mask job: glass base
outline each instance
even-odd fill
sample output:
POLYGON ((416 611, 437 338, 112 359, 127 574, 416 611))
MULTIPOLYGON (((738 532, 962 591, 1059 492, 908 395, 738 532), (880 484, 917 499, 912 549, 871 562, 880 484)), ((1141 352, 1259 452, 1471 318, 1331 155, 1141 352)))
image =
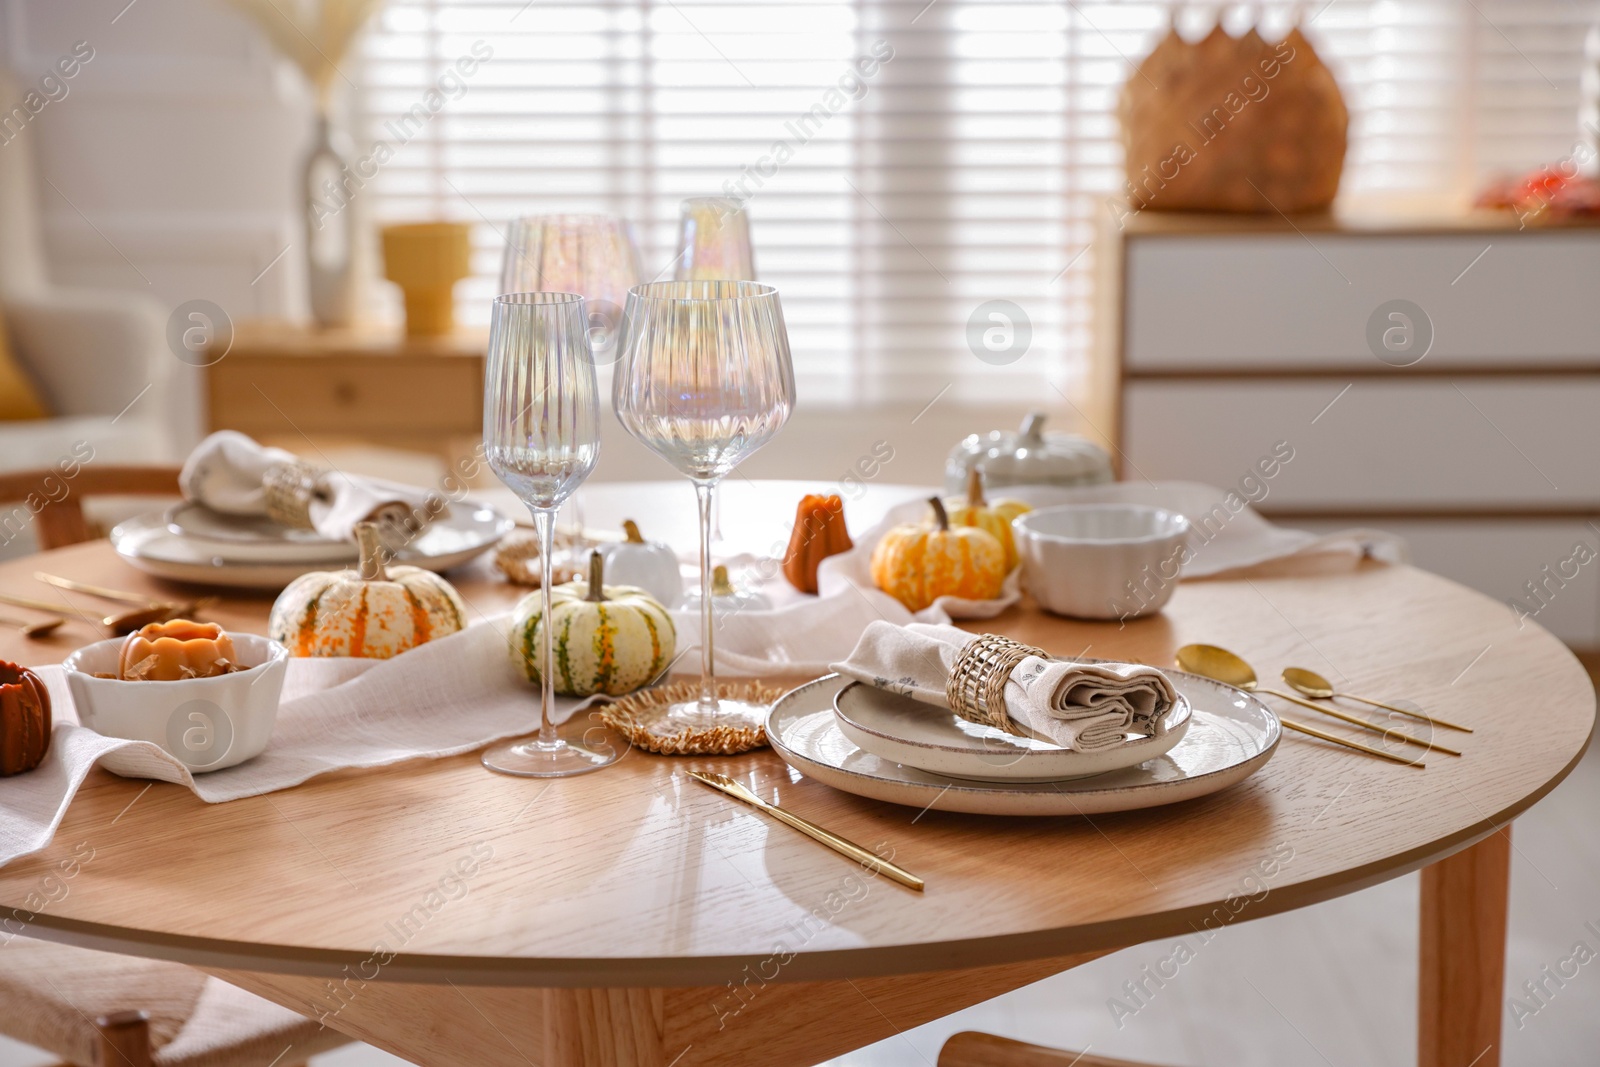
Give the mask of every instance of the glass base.
POLYGON ((538 778, 571 776, 591 772, 613 764, 627 752, 627 740, 608 728, 598 725, 585 716, 581 716, 555 728, 556 739, 548 744, 539 741, 538 736, 496 745, 482 752, 481 763, 489 770, 506 775, 538 778))
POLYGON ((737 729, 763 727, 771 707, 767 705, 731 699, 719 699, 708 704, 697 699, 672 704, 668 707, 665 718, 668 724, 698 730, 726 727, 737 729))

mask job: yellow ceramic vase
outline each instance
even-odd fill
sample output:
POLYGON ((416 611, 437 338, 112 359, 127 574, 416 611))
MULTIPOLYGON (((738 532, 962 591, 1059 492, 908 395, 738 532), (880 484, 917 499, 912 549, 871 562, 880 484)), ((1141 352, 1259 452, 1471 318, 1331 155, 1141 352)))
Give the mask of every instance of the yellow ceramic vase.
POLYGON ((400 287, 404 295, 407 334, 413 336, 436 336, 450 333, 454 325, 453 286, 469 274, 470 225, 448 221, 390 225, 383 228, 382 235, 386 277, 400 287))

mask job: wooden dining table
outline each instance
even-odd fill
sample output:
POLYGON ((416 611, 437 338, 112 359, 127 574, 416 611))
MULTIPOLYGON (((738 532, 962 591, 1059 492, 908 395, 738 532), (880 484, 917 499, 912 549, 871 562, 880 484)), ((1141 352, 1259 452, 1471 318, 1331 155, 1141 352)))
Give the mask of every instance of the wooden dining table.
MULTIPOLYGON (((1266 681, 1288 665, 1311 666, 1352 692, 1409 701, 1476 731, 1438 735, 1464 755, 1428 754, 1425 768, 1390 763, 1291 733, 1268 764, 1242 784, 1197 801, 1094 817, 1000 818, 907 808, 839 792, 790 769, 769 749, 734 757, 661 757, 634 750, 611 768, 571 779, 531 780, 488 774, 473 754, 328 774, 277 793, 208 806, 182 787, 91 772, 48 849, 0 868, 0 914, 32 937, 189 964, 419 1064, 657 1067, 815 1064, 1117 950, 1297 909, 1422 869, 1418 1063, 1428 1067, 1493 1067, 1499 1060, 1512 821, 1557 785, 1582 755, 1594 725, 1595 693, 1583 668, 1559 641, 1503 604, 1419 569, 1328 553, 1275 562, 1241 575, 1183 582, 1163 613, 1122 624, 1050 617, 1028 601, 969 628, 1009 635, 1052 651, 1169 664, 1187 642, 1220 643, 1247 657, 1266 681), (875 849, 927 880, 917 894, 690 780, 691 768, 726 772, 800 815, 875 849), (73 853, 93 856, 41 907, 36 889, 73 853)), ((65 597, 64 606, 101 609, 91 598, 53 592, 32 577, 37 570, 169 598, 196 592, 141 575, 100 540, 0 565, 0 592, 65 597)), ((828 484, 732 481, 720 514, 730 550, 760 552, 781 541, 799 494, 828 484)), ((687 485, 590 485, 583 501, 590 524, 613 525, 626 513, 683 547, 694 543, 687 485)), ((45 642, 0 633, 0 658, 51 664, 100 633, 77 619, 45 642)), ((481 562, 453 576, 476 618, 506 609, 525 591, 502 583, 481 562)), ((925 489, 850 484, 846 514, 854 531, 925 489)), ((227 592, 208 615, 232 630, 263 632, 271 595, 227 592)))

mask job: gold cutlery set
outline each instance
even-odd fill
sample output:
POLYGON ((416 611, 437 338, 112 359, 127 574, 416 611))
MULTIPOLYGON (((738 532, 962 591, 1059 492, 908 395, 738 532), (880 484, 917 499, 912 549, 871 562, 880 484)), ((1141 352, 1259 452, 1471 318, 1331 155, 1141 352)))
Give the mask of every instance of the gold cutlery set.
MULTIPOLYGON (((1433 726, 1471 733, 1470 728, 1414 710, 1360 696, 1336 691, 1329 681, 1315 672, 1299 667, 1286 668, 1282 674, 1284 680, 1298 695, 1259 686, 1255 671, 1244 659, 1221 647, 1204 644, 1189 644, 1177 650, 1175 658, 1180 669, 1250 692, 1273 696, 1378 734, 1386 740, 1458 757, 1463 754, 1456 750, 1413 735, 1395 727, 1377 725, 1327 705, 1313 702, 1338 697, 1353 700, 1419 720, 1433 726)), ((1286 728, 1389 761, 1419 768, 1426 767, 1422 761, 1345 738, 1281 716, 1279 721, 1286 728)))
MULTIPOLYGON (((1325 678, 1315 672, 1294 666, 1283 670, 1282 677, 1295 693, 1261 687, 1251 665, 1236 654, 1215 645, 1191 644, 1176 650, 1176 663, 1180 669, 1245 691, 1275 697, 1379 734, 1384 740, 1459 757, 1461 752, 1393 727, 1374 724, 1318 701, 1339 697, 1360 702, 1434 726, 1470 733, 1472 729, 1422 712, 1361 696, 1340 692, 1325 678)), ((761 798, 748 786, 725 774, 690 770, 688 776, 766 814, 877 873, 921 893, 924 881, 863 847, 761 798)), ((1422 761, 1369 745, 1279 716, 1279 721, 1285 728, 1391 762, 1423 769, 1422 761)))
MULTIPOLYGON (((71 609, 86 621, 97 623, 119 637, 134 632, 151 623, 168 621, 182 617, 192 617, 218 602, 218 598, 210 597, 178 602, 157 601, 140 594, 79 582, 38 571, 33 577, 56 588, 133 606, 128 609, 98 618, 71 609)), ((38 639, 48 636, 68 620, 60 614, 63 604, 9 594, 0 593, 0 603, 50 614, 48 619, 33 623, 0 616, 0 624, 16 626, 23 637, 38 639)))

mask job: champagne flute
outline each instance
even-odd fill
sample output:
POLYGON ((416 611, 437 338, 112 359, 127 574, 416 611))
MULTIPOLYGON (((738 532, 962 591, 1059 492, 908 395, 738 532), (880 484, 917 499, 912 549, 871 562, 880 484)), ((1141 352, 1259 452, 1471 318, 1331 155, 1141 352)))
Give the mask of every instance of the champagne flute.
MULTIPOLYGON (((748 215, 739 201, 721 196, 684 199, 680 205, 679 250, 674 277, 677 281, 706 280, 756 280, 748 215)), ((725 544, 720 523, 721 495, 714 493, 712 507, 712 546, 720 553, 725 544)))
POLYGON ((630 291, 623 318, 619 363, 613 383, 615 413, 626 430, 694 483, 699 504, 702 629, 699 698, 669 706, 668 721, 693 728, 759 726, 767 710, 758 704, 718 699, 714 670, 712 569, 710 547, 712 489, 735 466, 771 439, 785 423, 795 403, 795 386, 787 334, 776 288, 747 281, 677 281, 642 284, 630 291))
POLYGON ((485 768, 501 773, 529 777, 557 777, 592 771, 616 761, 623 751, 611 735, 576 722, 557 727, 552 721, 554 697, 552 615, 554 520, 561 503, 589 476, 597 462, 600 436, 598 391, 583 297, 570 293, 532 292, 503 295, 494 300, 486 373, 484 428, 486 463, 530 510, 539 534, 541 576, 538 668, 541 690, 541 725, 536 737, 490 747, 481 757, 485 768))

